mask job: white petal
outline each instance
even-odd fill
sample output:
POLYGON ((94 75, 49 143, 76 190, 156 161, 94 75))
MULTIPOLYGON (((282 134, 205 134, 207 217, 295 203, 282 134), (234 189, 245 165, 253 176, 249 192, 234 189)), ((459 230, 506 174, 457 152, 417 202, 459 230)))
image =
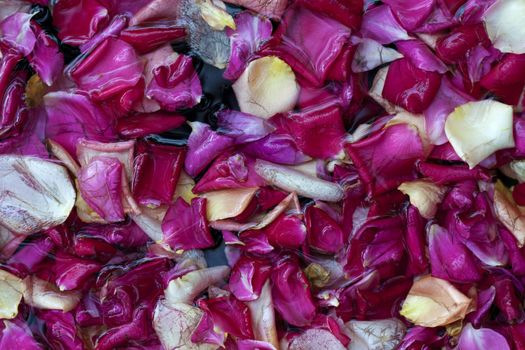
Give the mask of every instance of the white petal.
POLYGON ((521 0, 499 0, 490 7, 486 12, 484 16, 485 27, 488 35, 494 46, 496 48, 503 52, 521 54, 525 53, 525 26, 522 24, 525 17, 525 1, 521 0))
POLYGON ((383 319, 385 320, 364 321, 352 320, 346 323, 346 326, 350 334, 351 342, 348 348, 350 350, 394 350, 403 338, 406 331, 405 325, 399 319, 383 319))
POLYGON ((352 62, 352 71, 357 72, 364 72, 372 70, 386 63, 388 63, 403 57, 402 54, 393 49, 385 47, 376 41, 366 38, 362 40, 357 49, 352 62))
POLYGON ((63 223, 69 215, 74 205, 76 194, 66 169, 60 165, 40 159, 26 156, 4 155, 0 157, 0 224, 12 231, 21 234, 31 234, 63 223))
POLYGON ((511 148, 515 146, 513 135, 513 111, 511 106, 492 100, 485 100, 466 103, 456 108, 448 117, 445 124, 445 131, 447 138, 460 158, 464 160, 472 168, 489 156, 495 152, 502 149, 511 148))

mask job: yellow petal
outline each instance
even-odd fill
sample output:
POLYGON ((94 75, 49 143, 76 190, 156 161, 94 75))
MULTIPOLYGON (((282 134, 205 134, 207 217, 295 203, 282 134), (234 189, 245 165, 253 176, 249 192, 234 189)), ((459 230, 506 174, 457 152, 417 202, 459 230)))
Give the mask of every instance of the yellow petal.
POLYGON ((429 219, 435 216, 437 209, 437 205, 441 202, 446 191, 446 189, 426 180, 416 180, 418 181, 404 182, 398 188, 398 190, 409 196, 411 204, 416 207, 423 217, 429 219))
POLYGON ((229 189, 205 193, 201 196, 207 199, 207 216, 209 221, 215 221, 234 217, 242 213, 247 207, 259 188, 241 188, 239 189, 229 189))
POLYGON ((194 180, 182 170, 175 190, 173 199, 175 200, 176 198, 181 197, 189 204, 193 198, 198 197, 192 191, 195 184, 194 180))
POLYGON ((463 319, 468 311, 471 299, 464 295, 451 284, 444 280, 427 275, 415 281, 404 302, 400 314, 416 325, 427 327, 433 327, 444 326, 463 319))
POLYGON ((204 0, 198 4, 200 11, 201 17, 205 20, 208 25, 214 29, 219 31, 224 29, 225 27, 229 27, 235 30, 236 26, 233 18, 225 9, 224 2, 215 0, 214 1, 208 0, 204 0))

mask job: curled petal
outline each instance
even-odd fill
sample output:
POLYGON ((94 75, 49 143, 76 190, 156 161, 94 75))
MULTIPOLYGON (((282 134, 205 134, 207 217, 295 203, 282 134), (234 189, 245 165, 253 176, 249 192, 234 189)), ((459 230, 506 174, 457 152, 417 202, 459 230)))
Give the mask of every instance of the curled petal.
POLYGON ((342 199, 343 192, 339 185, 303 173, 292 168, 257 159, 255 168, 257 173, 269 183, 289 192, 293 192, 306 197, 331 202, 336 202, 342 199))

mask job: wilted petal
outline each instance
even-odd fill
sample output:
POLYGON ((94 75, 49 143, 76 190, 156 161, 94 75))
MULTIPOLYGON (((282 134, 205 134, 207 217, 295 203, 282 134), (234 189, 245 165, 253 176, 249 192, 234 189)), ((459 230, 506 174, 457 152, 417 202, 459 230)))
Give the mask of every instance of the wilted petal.
POLYGON ((74 204, 76 195, 67 171, 64 167, 53 163, 36 158, 21 156, 5 155, 0 157, 0 210, 2 214, 0 218, 1 224, 12 231, 22 234, 29 234, 61 224, 67 219, 74 204))
POLYGON ((262 287, 260 295, 256 300, 248 302, 247 303, 248 308, 250 309, 251 317, 255 339, 267 342, 278 348, 278 339, 275 318, 274 308, 271 290, 270 280, 268 280, 262 287))
POLYGON ((331 202, 336 202, 342 199, 343 192, 339 185, 303 173, 290 167, 275 164, 258 159, 256 163, 256 172, 269 183, 286 191, 293 192, 306 197, 331 202))
POLYGON ((500 182, 498 182, 495 187, 494 192, 494 209, 496 216, 499 220, 514 236, 517 240, 520 247, 522 247, 525 243, 525 216, 521 207, 518 206, 515 202, 510 191, 500 182))
POLYGON ((226 0, 225 2, 245 7, 263 15, 267 16, 274 19, 279 19, 284 12, 288 3, 286 0, 226 0))
POLYGON ((183 303, 179 303, 169 306, 162 301, 160 301, 155 309, 153 317, 153 326, 158 337, 162 345, 165 349, 173 349, 182 348, 190 350, 215 350, 218 346, 210 344, 194 344, 191 340, 191 335, 197 326, 203 314, 199 308, 189 305, 183 303))
POLYGON ((322 329, 313 328, 307 330, 303 333, 293 339, 287 349, 290 350, 344 350, 346 349, 340 341, 330 332, 326 330, 322 329))
POLYGON ((492 100, 484 100, 482 101, 470 102, 458 107, 449 115, 445 124, 445 132, 449 141, 458 155, 462 159, 467 163, 471 169, 486 158, 495 152, 502 149, 515 147, 513 132, 513 112, 511 106, 492 100))
POLYGON ((370 350, 374 349, 387 350, 394 350, 402 340, 406 331, 405 325, 399 319, 386 319, 382 320, 366 321, 351 320, 345 324, 350 334, 351 342, 348 348, 350 350, 370 350))
POLYGON ((463 319, 468 311, 471 300, 446 281, 438 278, 432 277, 427 275, 415 281, 406 298, 401 309, 400 314, 416 325, 420 325, 426 327, 434 327, 443 326, 454 322, 463 319))

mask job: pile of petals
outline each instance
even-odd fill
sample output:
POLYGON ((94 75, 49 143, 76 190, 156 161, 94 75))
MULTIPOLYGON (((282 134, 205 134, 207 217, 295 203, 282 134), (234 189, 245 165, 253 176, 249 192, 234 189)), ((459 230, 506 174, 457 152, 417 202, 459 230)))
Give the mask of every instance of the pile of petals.
POLYGON ((525 350, 525 25, 524 0, 37 0, 0 0, 0 349, 137 350, 432 350, 525 350))

